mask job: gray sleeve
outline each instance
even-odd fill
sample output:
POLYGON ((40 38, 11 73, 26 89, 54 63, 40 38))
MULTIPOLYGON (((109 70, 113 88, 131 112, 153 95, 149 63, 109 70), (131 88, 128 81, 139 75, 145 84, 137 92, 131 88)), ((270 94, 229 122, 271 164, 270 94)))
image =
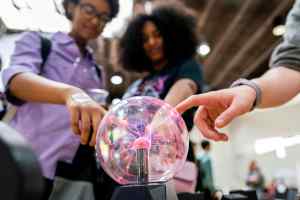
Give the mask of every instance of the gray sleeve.
POLYGON ((287 18, 286 25, 286 32, 283 38, 283 41, 277 46, 273 52, 269 63, 270 67, 275 67, 282 66, 290 68, 295 70, 300 71, 300 0, 296 0, 293 7, 289 13, 287 18))

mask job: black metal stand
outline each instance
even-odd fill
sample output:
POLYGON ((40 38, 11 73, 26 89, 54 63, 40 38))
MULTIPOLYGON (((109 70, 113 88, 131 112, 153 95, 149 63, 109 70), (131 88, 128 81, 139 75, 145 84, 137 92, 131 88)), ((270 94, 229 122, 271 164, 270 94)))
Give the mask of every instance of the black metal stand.
POLYGON ((137 185, 133 185, 121 186, 115 190, 111 200, 160 200, 166 200, 167 198, 166 185, 162 183, 161 184, 157 184, 137 185))

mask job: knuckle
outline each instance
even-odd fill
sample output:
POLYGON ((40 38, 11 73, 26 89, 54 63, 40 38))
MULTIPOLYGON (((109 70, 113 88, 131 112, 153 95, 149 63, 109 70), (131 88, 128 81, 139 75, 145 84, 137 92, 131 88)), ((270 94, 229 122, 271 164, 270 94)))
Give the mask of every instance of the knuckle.
POLYGON ((83 124, 82 131, 85 133, 87 133, 90 129, 88 125, 86 123, 84 126, 83 124))
POLYGON ((77 127, 73 127, 72 125, 72 128, 73 132, 77 134, 78 132, 79 134, 79 131, 77 127))
POLYGON ((85 137, 82 137, 81 140, 85 143, 89 142, 87 141, 89 140, 85 137))
POLYGON ((78 127, 78 122, 76 121, 71 121, 71 126, 74 127, 78 127))
POLYGON ((71 104, 70 106, 69 104, 69 109, 72 110, 77 110, 78 109, 78 105, 76 104, 71 104))

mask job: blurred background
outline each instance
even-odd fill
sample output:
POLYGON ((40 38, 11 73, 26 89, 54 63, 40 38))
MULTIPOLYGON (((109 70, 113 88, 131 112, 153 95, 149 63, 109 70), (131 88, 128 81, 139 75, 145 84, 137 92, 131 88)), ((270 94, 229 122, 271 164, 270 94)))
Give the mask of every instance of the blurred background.
MULTIPOLYGON (((203 64, 206 91, 228 87, 233 81, 241 77, 250 78, 262 75, 268 68, 268 61, 273 48, 280 42, 285 30, 284 24, 286 16, 294 1, 288 0, 180 0, 196 12, 198 20, 198 33, 201 40, 198 47, 197 56, 198 61, 203 64)), ((290 186, 300 188, 300 163, 299 159, 300 145, 300 125, 298 121, 299 117, 300 98, 296 97, 293 101, 279 108, 253 112, 237 120, 229 127, 224 130, 230 133, 230 141, 226 143, 212 143, 212 153, 214 177, 216 187, 225 191, 246 187, 246 178, 250 162, 254 159, 264 175, 266 187, 271 185, 274 180, 279 180, 290 186)), ((61 4, 62 0, 1 0, 0 5, 0 48, 1 66, 6 67, 14 47, 14 41, 19 38, 21 32, 31 30, 49 33, 59 30, 68 32, 69 28, 69 22, 64 16, 61 4)), ((137 78, 137 74, 124 72, 119 65, 116 52, 119 39, 131 17, 140 12, 151 9, 155 1, 141 0, 120 0, 121 10, 117 18, 112 21, 105 29, 104 34, 91 44, 94 49, 98 61, 104 68, 107 73, 106 81, 110 95, 110 101, 117 102, 129 84, 137 78)), ((191 134, 191 139, 194 144, 196 154, 201 153, 200 144, 202 139, 198 131, 195 127, 191 134)))

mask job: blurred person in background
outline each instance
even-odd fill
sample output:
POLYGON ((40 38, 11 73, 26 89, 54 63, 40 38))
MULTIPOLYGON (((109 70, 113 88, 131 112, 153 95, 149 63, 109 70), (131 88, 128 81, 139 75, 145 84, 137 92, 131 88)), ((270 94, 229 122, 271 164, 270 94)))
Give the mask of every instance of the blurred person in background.
POLYGON ((212 167, 212 163, 210 154, 211 148, 211 144, 210 142, 206 140, 202 140, 201 142, 201 146, 203 151, 197 156, 197 164, 199 172, 197 187, 197 191, 204 192, 205 198, 206 199, 210 199, 216 190, 214 184, 213 172, 212 167))
MULTIPOLYGON (((123 96, 123 99, 135 96, 150 96, 162 99, 172 106, 174 106, 191 95, 201 92, 203 84, 202 73, 202 67, 194 58, 198 42, 195 30, 196 24, 196 20, 193 15, 180 4, 165 4, 163 5, 157 5, 150 14, 142 14, 138 15, 131 21, 120 42, 120 51, 119 55, 121 64, 125 70, 141 73, 146 73, 146 76, 133 82, 129 87, 123 96)), ((193 108, 183 116, 189 130, 193 127, 193 108)), ((191 150, 187 159, 194 161, 194 157, 191 150)))
POLYGON ((256 192, 259 198, 262 197, 262 193, 264 192, 265 186, 265 180, 260 168, 257 166, 257 162, 254 160, 252 160, 249 165, 249 168, 248 173, 246 179, 246 185, 251 189, 256 190, 256 192))
MULTIPOLYGON (((70 33, 56 32, 50 37, 51 49, 46 61, 41 58, 41 35, 36 32, 26 32, 16 44, 9 67, 3 70, 3 81, 5 88, 6 98, 17 107, 16 113, 10 124, 27 139, 39 159, 46 185, 46 191, 43 199, 47 199, 52 191, 54 178, 59 162, 66 166, 73 162, 80 144, 93 147, 96 141, 96 131, 101 120, 106 111, 85 92, 89 88, 103 88, 103 72, 96 64, 91 51, 87 46, 88 42, 98 37, 107 23, 117 14, 119 7, 118 0, 64 0, 63 4, 66 10, 66 15, 71 21, 71 29, 70 33)), ((103 183, 102 194, 104 199, 110 192, 103 183)), ((59 185, 54 184, 54 191, 59 191, 59 185)), ((62 169, 67 173, 73 170, 62 169)))
MULTIPOLYGON (((174 106, 191 95, 201 92, 203 84, 202 73, 202 67, 194 58, 198 44, 198 39, 195 32, 196 24, 196 19, 192 13, 183 6, 180 2, 168 3, 155 5, 151 13, 139 14, 131 21, 120 42, 120 49, 119 53, 120 63, 126 70, 146 74, 143 78, 137 80, 131 84, 123 96, 123 99, 135 96, 149 96, 158 98, 163 100, 172 106, 174 106)), ((179 181, 187 177, 179 177, 169 184, 175 184, 176 192, 194 192, 196 184, 197 170, 193 153, 192 148, 189 148, 187 160, 192 162, 186 162, 180 174, 189 173, 195 180, 189 180, 189 184, 179 181)), ((192 130, 193 122, 194 109, 190 109, 183 117, 186 123, 188 130, 192 130)))

